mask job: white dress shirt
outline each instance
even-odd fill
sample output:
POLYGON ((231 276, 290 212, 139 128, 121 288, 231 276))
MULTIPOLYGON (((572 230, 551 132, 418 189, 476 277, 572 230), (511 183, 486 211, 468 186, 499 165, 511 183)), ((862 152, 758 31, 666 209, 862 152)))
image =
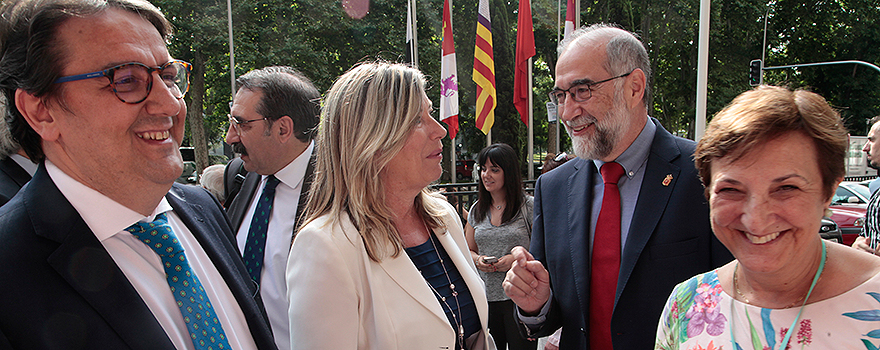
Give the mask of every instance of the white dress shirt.
MULTIPOLYGON (((314 142, 311 142, 305 151, 285 167, 273 175, 281 181, 277 186, 270 215, 260 284, 260 295, 265 306, 275 340, 279 350, 289 350, 290 344, 288 310, 289 302, 285 277, 285 271, 288 259, 300 196, 303 186, 306 170, 314 148, 314 142)), ((254 193, 236 236, 239 249, 244 252, 252 219, 268 177, 264 175, 257 189, 254 193)))
POLYGON ((168 222, 184 249, 191 267, 204 287, 231 347, 235 349, 257 349, 244 315, 228 286, 192 233, 182 222, 164 196, 155 211, 146 217, 118 203, 68 176, 50 161, 46 160, 46 167, 49 175, 60 191, 80 215, 136 290, 177 349, 194 349, 186 324, 168 285, 160 257, 149 247, 124 229, 139 221, 150 222, 160 213, 167 212, 168 222))

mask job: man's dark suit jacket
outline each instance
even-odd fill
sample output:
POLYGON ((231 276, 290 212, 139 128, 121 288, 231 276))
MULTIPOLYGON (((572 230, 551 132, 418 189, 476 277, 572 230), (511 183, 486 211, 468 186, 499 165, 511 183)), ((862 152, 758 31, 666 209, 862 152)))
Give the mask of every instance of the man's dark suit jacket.
MULTIPOLYGON (((34 177, 0 212, 0 282, 0 349, 174 349, 173 344, 140 296, 93 233, 50 178, 42 164, 34 177)), ((234 245, 228 221, 216 199, 200 187, 175 184, 166 198, 185 225, 189 228, 227 283, 244 314, 255 342, 260 349, 275 349, 273 337, 255 285, 250 279, 234 245)))
MULTIPOLYGON (((261 175, 254 172, 249 172, 246 177, 238 193, 235 198, 229 206, 227 213, 232 224, 233 234, 235 234, 239 231, 246 213, 252 201, 261 181, 261 175)), ((313 151, 306 169, 301 192, 296 211, 294 230, 298 229, 302 221, 313 176, 316 152, 313 151)), ((291 232, 291 243, 293 239, 294 232, 291 232)))
MULTIPOLYGON (((614 311, 612 317, 612 338, 615 350, 652 349, 658 321, 666 300, 675 285, 699 273, 711 270, 732 260, 732 254, 713 236, 709 222, 708 205, 692 159, 695 142, 673 136, 651 117, 657 128, 651 147, 630 230, 622 254, 614 311)), ((536 335, 548 335, 563 326, 560 349, 580 350, 589 349, 589 336, 590 225, 593 179, 598 173, 593 161, 576 158, 543 175, 537 180, 535 192, 535 216, 530 251, 549 271, 553 296, 547 319, 536 335)))
POLYGON ((1 206, 10 200, 20 189, 26 183, 31 179, 30 174, 22 168, 10 157, 5 157, 0 162, 0 206, 1 206))

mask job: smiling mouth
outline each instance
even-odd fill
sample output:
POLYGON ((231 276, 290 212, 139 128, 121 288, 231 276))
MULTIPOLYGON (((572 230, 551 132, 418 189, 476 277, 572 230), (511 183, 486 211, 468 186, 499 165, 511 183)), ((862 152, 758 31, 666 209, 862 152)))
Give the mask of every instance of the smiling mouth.
POLYGON ((569 126, 572 131, 577 132, 578 132, 582 131, 595 123, 591 123, 593 122, 578 126, 569 126))
POLYGON ((156 140, 161 141, 169 138, 170 136, 170 132, 166 130, 167 131, 149 132, 137 133, 136 135, 140 138, 150 140, 156 140))
POLYGON ((754 244, 764 244, 774 240, 781 234, 781 230, 777 232, 763 236, 757 236, 747 233, 745 233, 746 237, 754 244))

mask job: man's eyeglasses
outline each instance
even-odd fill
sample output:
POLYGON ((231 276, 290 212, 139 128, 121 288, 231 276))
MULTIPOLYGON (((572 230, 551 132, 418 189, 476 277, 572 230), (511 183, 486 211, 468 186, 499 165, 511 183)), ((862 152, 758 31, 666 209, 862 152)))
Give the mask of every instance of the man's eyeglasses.
POLYGON ((108 78, 115 94, 123 103, 136 104, 145 100, 150 93, 153 81, 153 72, 158 72, 160 77, 175 98, 181 99, 188 90, 190 73, 192 66, 189 62, 178 60, 174 60, 157 67, 150 67, 141 63, 134 62, 122 64, 102 71, 69 76, 59 78, 53 83, 61 83, 103 77, 108 78))
POLYGON ((253 122, 265 120, 267 120, 270 118, 266 117, 257 119, 248 120, 244 120, 237 117, 229 116, 229 122, 235 129, 237 133, 241 133, 241 129, 240 131, 241 126, 253 122))
POLYGON ((627 73, 596 82, 575 84, 568 89, 562 89, 556 88, 548 94, 553 104, 560 105, 565 103, 567 95, 571 94, 575 102, 584 102, 588 100, 592 97, 592 91, 597 85, 627 76, 633 73, 635 69, 634 69, 627 73))

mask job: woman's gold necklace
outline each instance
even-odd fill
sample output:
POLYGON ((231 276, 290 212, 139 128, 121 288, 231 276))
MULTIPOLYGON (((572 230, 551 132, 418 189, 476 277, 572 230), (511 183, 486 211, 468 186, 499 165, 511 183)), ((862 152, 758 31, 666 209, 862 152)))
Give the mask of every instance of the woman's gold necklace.
MULTIPOLYGON (((739 262, 736 263, 733 275, 733 286, 736 293, 746 304, 751 304, 750 300, 744 295, 739 288, 737 274, 738 270, 739 262)), ((792 307, 797 306, 797 304, 803 301, 805 295, 802 296, 790 304, 789 304, 782 308, 783 309, 791 308, 792 307)), ((821 274, 818 279, 821 280, 821 274)))

